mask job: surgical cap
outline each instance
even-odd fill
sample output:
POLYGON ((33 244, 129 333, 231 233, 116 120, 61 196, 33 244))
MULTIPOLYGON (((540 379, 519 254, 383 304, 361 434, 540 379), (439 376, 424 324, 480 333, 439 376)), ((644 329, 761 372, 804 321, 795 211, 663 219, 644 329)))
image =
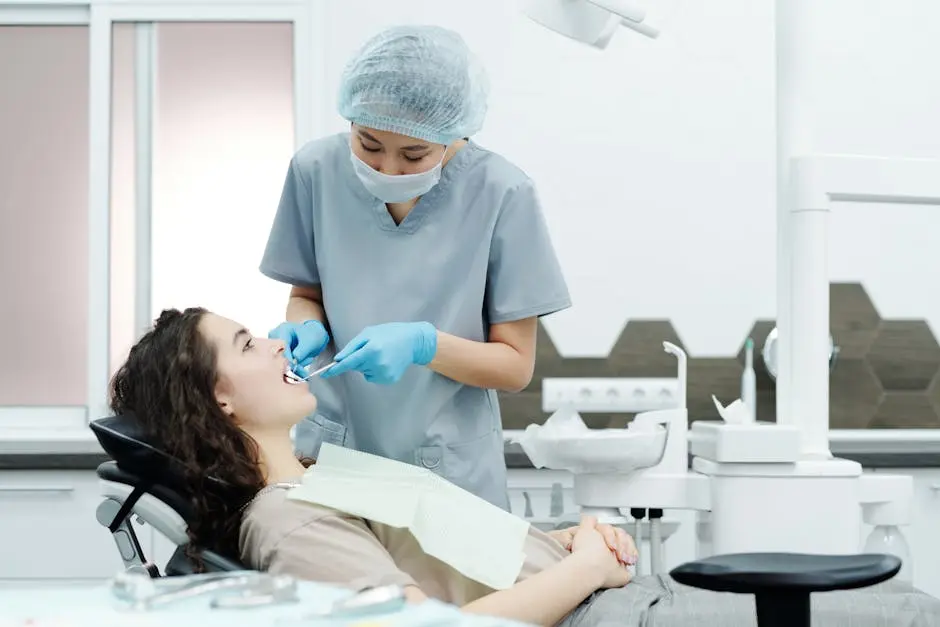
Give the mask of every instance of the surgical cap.
POLYGON ((389 29, 370 39, 346 66, 340 85, 338 108, 343 117, 360 126, 398 133, 433 143, 448 144, 458 139, 471 136, 482 128, 487 106, 488 85, 484 69, 457 33, 437 26, 402 26, 389 29))

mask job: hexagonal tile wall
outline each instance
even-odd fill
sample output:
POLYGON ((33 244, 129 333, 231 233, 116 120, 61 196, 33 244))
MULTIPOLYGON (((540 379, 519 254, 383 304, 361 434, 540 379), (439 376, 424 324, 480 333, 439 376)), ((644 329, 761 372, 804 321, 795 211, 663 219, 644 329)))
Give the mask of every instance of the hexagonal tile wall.
MULTIPOLYGON (((940 428, 940 345, 924 320, 882 320, 872 300, 860 283, 838 283, 830 285, 830 329, 839 352, 830 377, 830 425, 834 428, 940 428)), ((503 423, 506 429, 521 429, 532 422, 542 423, 548 416, 541 408, 541 380, 546 377, 669 377, 675 374, 675 359, 661 350, 664 339, 683 347, 682 342, 669 320, 629 320, 607 358, 562 358, 545 330, 540 324, 535 374, 527 389, 517 394, 500 394, 503 423)), ((759 319, 743 337, 738 355, 721 358, 698 358, 690 354, 688 364, 688 406, 691 419, 718 419, 710 397, 713 393, 726 404, 740 396, 740 377, 744 362, 744 344, 747 337, 754 339, 758 419, 775 421, 775 384, 760 356, 760 350, 775 321, 759 319)), ((586 414, 582 416, 591 428, 622 427, 633 417, 628 414, 586 414)))
POLYGON ((894 321, 888 320, 882 322, 867 355, 867 360, 886 390, 922 392, 927 389, 940 368, 940 347, 925 320, 916 320, 894 321), (898 359, 898 355, 904 355, 904 359, 898 359))

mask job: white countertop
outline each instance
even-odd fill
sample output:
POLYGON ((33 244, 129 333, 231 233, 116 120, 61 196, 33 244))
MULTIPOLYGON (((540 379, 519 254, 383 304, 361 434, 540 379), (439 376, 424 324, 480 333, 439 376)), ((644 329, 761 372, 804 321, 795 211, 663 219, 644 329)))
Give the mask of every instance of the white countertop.
POLYGON ((103 454, 103 451, 90 429, 62 429, 54 430, 32 429, 6 429, 0 428, 0 455, 19 454, 80 454, 103 454))
MULTIPOLYGON (((834 429, 829 431, 830 447, 833 452, 839 454, 909 454, 940 453, 940 429, 834 429)), ((507 442, 523 432, 520 430, 507 430, 505 434, 507 442)))
MULTIPOLYGON (((830 430, 830 445, 833 451, 840 454, 876 454, 940 453, 940 429, 891 429, 845 430, 830 430)), ((89 429, 72 430, 0 429, 0 455, 39 454, 103 454, 102 449, 89 429)), ((507 443, 523 432, 519 430, 506 430, 505 435, 507 443)))

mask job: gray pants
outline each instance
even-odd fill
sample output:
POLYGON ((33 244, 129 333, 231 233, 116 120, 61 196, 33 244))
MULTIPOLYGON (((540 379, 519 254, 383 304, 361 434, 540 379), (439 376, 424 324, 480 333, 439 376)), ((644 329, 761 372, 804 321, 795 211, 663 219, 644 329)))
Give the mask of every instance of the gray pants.
MULTIPOLYGON (((667 576, 645 576, 636 579, 624 587, 597 592, 578 607, 561 623, 561 627, 757 627, 754 596, 747 594, 721 593, 702 590, 679 584, 667 576)), ((906 584, 889 581, 878 585, 856 590, 821 593, 811 595, 812 627, 940 627, 940 601, 906 584)))

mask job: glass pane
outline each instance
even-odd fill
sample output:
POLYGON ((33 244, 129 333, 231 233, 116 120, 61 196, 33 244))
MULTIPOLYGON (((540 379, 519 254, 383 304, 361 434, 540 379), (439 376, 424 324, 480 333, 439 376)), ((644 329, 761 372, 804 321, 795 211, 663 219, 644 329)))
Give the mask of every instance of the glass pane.
POLYGON ((283 319, 288 290, 262 276, 258 268, 293 148, 293 25, 288 23, 166 23, 157 25, 158 51, 155 120, 153 193, 153 316, 166 307, 203 306, 246 324, 257 334, 283 319))
POLYGON ((86 405, 87 353, 88 162, 89 38, 87 26, 0 26, 0 245, 0 324, 4 331, 4 344, 0 354, 0 406, 77 406, 86 405))
POLYGON ((112 28, 111 142, 110 203, 110 252, 110 370, 112 375, 123 362, 135 338, 134 320, 135 290, 135 106, 135 23, 115 23, 112 28))

